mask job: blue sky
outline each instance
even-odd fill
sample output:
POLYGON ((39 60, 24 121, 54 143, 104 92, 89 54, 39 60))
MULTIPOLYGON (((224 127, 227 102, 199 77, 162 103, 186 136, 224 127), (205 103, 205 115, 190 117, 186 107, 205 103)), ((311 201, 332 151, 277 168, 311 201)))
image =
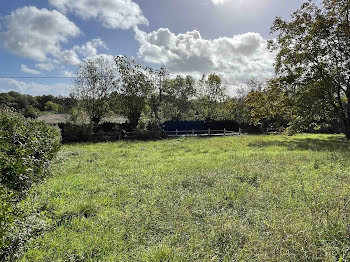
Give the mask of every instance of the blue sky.
POLYGON ((286 18, 302 4, 302 0, 133 0, 13 0, 0 2, 0 77, 6 77, 0 79, 0 92, 15 91, 37 95, 43 94, 68 95, 71 80, 62 78, 46 79, 42 77, 64 77, 73 76, 78 63, 85 59, 102 55, 109 59, 115 55, 123 54, 156 68, 165 65, 172 74, 189 74, 198 77, 202 74, 217 73, 231 86, 239 86, 252 77, 262 80, 273 76, 273 55, 266 49, 266 40, 274 37, 269 33, 274 17, 279 16, 286 18))

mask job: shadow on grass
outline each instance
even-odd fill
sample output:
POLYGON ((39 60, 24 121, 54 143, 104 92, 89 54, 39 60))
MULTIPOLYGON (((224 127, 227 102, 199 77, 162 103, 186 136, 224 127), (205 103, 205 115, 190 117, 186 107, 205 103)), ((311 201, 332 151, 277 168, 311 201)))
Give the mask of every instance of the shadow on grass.
POLYGON ((274 140, 266 141, 262 140, 253 142, 248 144, 248 146, 253 147, 261 148, 262 147, 274 147, 272 146, 284 147, 288 150, 292 151, 295 150, 300 150, 323 151, 327 151, 331 152, 342 151, 350 151, 350 141, 349 141, 342 137, 315 138, 295 138, 291 137, 290 139, 286 140, 274 140))

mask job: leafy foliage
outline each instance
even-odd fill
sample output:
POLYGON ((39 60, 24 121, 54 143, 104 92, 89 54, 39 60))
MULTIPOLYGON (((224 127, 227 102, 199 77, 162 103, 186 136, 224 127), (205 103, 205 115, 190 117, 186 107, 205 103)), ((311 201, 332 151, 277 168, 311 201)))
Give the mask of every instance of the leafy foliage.
POLYGON ((291 93, 295 99, 295 115, 296 123, 307 125, 318 122, 320 118, 336 118, 343 123, 345 135, 350 138, 350 43, 350 4, 348 0, 323 0, 320 6, 311 1, 306 1, 299 10, 292 14, 290 21, 285 21, 281 18, 276 18, 272 27, 272 32, 278 34, 276 40, 269 43, 271 50, 277 51, 276 66, 276 72, 286 92, 291 93))
POLYGON ((185 120, 190 118, 194 110, 192 101, 196 94, 195 81, 193 77, 189 76, 183 77, 179 75, 174 78, 175 79, 170 79, 164 83, 163 96, 163 110, 164 118, 168 120, 185 120))
POLYGON ((225 87, 222 83, 222 81, 220 77, 214 73, 215 74, 210 74, 207 78, 204 74, 202 78, 199 82, 198 99, 196 102, 196 106, 199 114, 204 120, 214 120, 218 118, 220 102, 221 104, 225 99, 225 87))
POLYGON ((13 202, 12 196, 13 195, 9 193, 7 189, 0 185, 0 249, 4 247, 7 243, 6 235, 13 222, 15 218, 13 212, 13 207, 11 203, 12 200, 13 202))
POLYGON ((24 116, 9 109, 1 109, 0 112, 0 208, 0 259, 11 250, 16 248, 18 241, 22 241, 21 236, 26 234, 33 225, 29 224, 16 233, 12 232, 14 228, 21 227, 23 222, 20 210, 17 208, 16 203, 23 198, 28 192, 33 183, 41 182, 50 172, 49 165, 55 155, 60 147, 60 134, 59 129, 47 125, 42 122, 25 118, 24 116))
POLYGON ((62 106, 51 101, 49 101, 45 103, 45 110, 48 111, 52 111, 56 113, 61 112, 63 111, 63 107, 62 106))
MULTIPOLYGON (((76 100, 72 98, 68 97, 64 97, 60 96, 56 97, 52 95, 32 96, 18 93, 18 92, 11 91, 7 93, 0 93, 0 107, 9 107, 13 109, 18 112, 22 113, 25 117, 35 118, 39 115, 40 111, 45 111, 46 109, 47 103, 51 101, 52 103, 56 104, 54 109, 58 108, 60 112, 69 112, 70 109, 76 105, 76 100)), ((50 107, 49 110, 53 110, 50 107)))
POLYGON ((120 78, 118 85, 117 90, 114 97, 115 105, 116 110, 126 116, 129 120, 132 127, 136 128, 142 113, 146 105, 146 100, 151 94, 154 89, 154 83, 152 77, 153 71, 151 68, 137 64, 134 60, 130 60, 124 56, 116 56, 115 61, 120 78))
POLYGON ((110 112, 110 96, 115 89, 115 83, 117 78, 113 62, 102 56, 100 57, 87 59, 79 65, 79 68, 71 94, 72 97, 78 100, 81 107, 86 111, 89 116, 91 121, 97 125, 101 120, 105 116, 110 112))
POLYGON ((278 80, 274 79, 269 81, 268 81, 265 88, 253 88, 248 94, 246 98, 246 104, 250 109, 251 121, 256 125, 265 123, 280 128, 282 128, 288 125, 292 119, 293 115, 294 103, 293 105, 294 100, 285 91, 281 86, 281 84, 278 80))
POLYGON ((28 190, 32 183, 40 181, 48 174, 50 160, 54 157, 60 146, 60 133, 58 129, 37 121, 24 118, 22 115, 6 110, 0 110, 0 168, 1 178, 0 183, 6 187, 20 194, 24 193, 28 190))

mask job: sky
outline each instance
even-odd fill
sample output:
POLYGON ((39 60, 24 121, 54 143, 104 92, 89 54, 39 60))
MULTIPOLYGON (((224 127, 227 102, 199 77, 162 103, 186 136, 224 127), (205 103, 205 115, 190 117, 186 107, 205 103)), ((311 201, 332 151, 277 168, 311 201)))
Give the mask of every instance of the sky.
POLYGON ((301 6, 303 0, 123 0, 16 0, 4 1, 0 2, 0 92, 16 91, 22 93, 34 95, 50 94, 69 96, 72 79, 77 70, 77 65, 86 59, 103 55, 107 60, 117 55, 125 55, 156 69, 164 65, 172 75, 191 75, 197 78, 204 74, 218 73, 230 89, 243 85, 249 79, 253 78, 263 80, 274 76, 273 64, 275 55, 267 49, 267 40, 275 38, 270 33, 270 28, 276 15, 286 19, 301 6))

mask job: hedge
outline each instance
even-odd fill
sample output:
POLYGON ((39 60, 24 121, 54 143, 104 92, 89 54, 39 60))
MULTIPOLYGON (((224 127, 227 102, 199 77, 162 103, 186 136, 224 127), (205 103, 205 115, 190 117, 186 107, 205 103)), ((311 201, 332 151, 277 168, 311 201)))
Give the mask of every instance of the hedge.
POLYGON ((24 197, 33 183, 40 182, 50 173, 49 164, 59 149, 61 138, 59 129, 45 124, 36 120, 27 119, 20 114, 7 109, 0 109, 0 260, 3 260, 15 241, 10 236, 10 232, 14 227, 18 226, 15 221, 21 220, 20 215, 20 210, 17 210, 16 203, 24 197))
POLYGON ((59 129, 45 124, 45 123, 30 119, 26 119, 23 115, 4 109, 0 110, 0 172, 1 176, 0 180, 0 184, 12 191, 21 194, 25 193, 33 183, 40 181, 49 173, 49 165, 59 148, 61 139, 59 129))

